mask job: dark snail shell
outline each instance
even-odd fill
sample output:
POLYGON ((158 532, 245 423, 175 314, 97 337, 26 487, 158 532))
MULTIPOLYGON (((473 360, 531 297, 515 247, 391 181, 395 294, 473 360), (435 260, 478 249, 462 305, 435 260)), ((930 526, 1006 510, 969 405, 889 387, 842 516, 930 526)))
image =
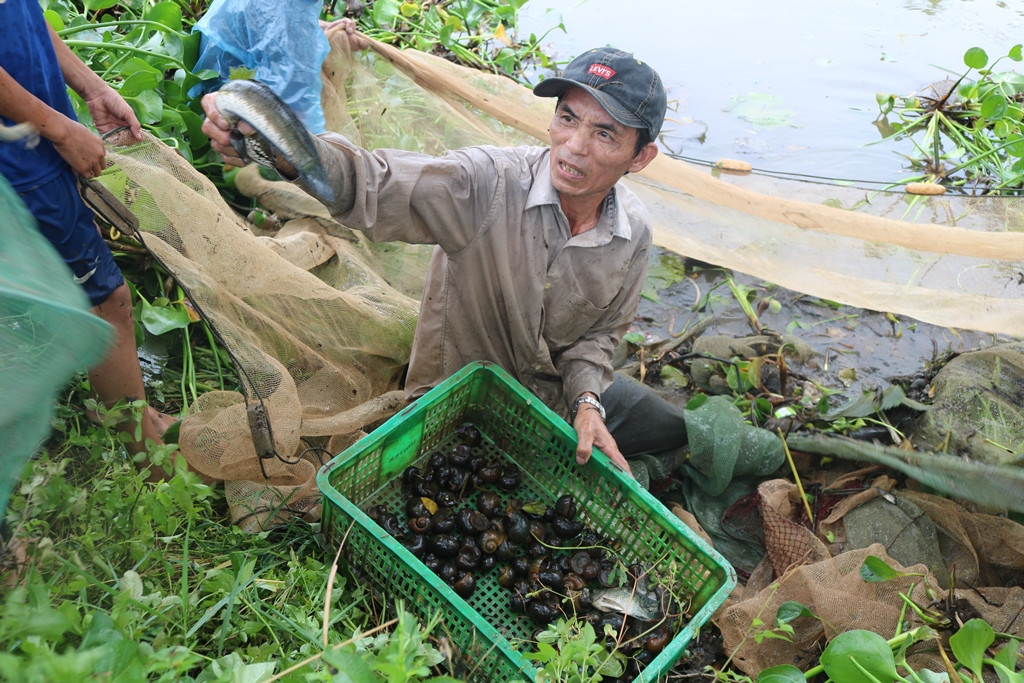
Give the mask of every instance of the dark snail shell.
POLYGON ((539 521, 535 520, 530 523, 530 537, 534 540, 543 542, 547 540, 547 530, 544 524, 539 521))
POLYGON ((443 562, 437 572, 438 576, 444 581, 449 584, 455 581, 460 575, 460 573, 453 563, 449 562, 443 562))
POLYGON ((517 555, 516 547, 506 539, 499 546, 494 555, 499 561, 510 561, 517 555))
POLYGON ((424 555, 426 544, 426 537, 419 534, 412 534, 401 540, 402 545, 416 557, 421 557, 424 555))
POLYGON ((369 518, 376 523, 379 524, 383 515, 387 512, 386 508, 382 505, 375 505, 367 508, 366 513, 369 518))
POLYGON ((455 530, 456 526, 456 521, 453 513, 450 508, 439 508, 431 517, 434 533, 443 534, 449 534, 455 530))
POLYGON ((535 599, 529 601, 526 607, 526 613, 536 624, 548 624, 556 620, 562 613, 555 604, 544 601, 535 599))
POLYGON ((453 492, 446 490, 437 491, 436 500, 439 506, 450 508, 454 508, 458 502, 453 492))
POLYGON ((456 445, 452 450, 449 459, 452 464, 460 468, 468 469, 470 460, 473 454, 472 449, 469 445, 464 443, 456 445))
POLYGON ((506 535, 510 542, 516 545, 521 545, 526 543, 530 538, 530 522, 521 512, 511 511, 503 519, 503 523, 506 535))
POLYGON ((551 551, 549 547, 538 541, 535 541, 528 544, 526 548, 527 554, 533 557, 542 557, 550 555, 551 551))
POLYGON ((575 518, 576 514, 576 504, 574 496, 570 494, 565 494, 557 499, 554 505, 554 512, 562 517, 575 518))
POLYGON ((439 489, 437 483, 433 481, 418 477, 414 482, 411 488, 412 492, 417 496, 421 498, 435 498, 439 489))
POLYGON ((502 515, 502 504, 501 497, 497 494, 491 491, 484 491, 479 494, 477 501, 477 509, 483 514, 489 518, 494 518, 502 515))
POLYGON ((530 562, 527 570, 526 575, 531 582, 539 583, 539 578, 540 574, 548 569, 550 564, 550 558, 547 556, 542 556, 540 557, 534 557, 530 562))
POLYGON ((467 571, 463 575, 453 582, 452 586, 454 590, 460 597, 469 598, 476 588, 476 580, 473 574, 467 571))
POLYGON ((597 579, 601 570, 599 562, 591 560, 585 567, 581 574, 581 575, 587 582, 597 579))
POLYGON ((471 571, 479 567, 482 555, 480 547, 474 542, 466 540, 460 547, 455 562, 457 567, 463 571, 471 571))
POLYGON ((394 537, 399 538, 403 537, 405 535, 405 531, 402 525, 400 524, 396 515, 389 512, 381 513, 379 524, 387 533, 394 537))
POLYGON ((453 492, 458 492, 462 490, 467 483, 467 479, 469 475, 466 470, 456 467, 452 467, 447 478, 447 489, 453 492))
POLYGON ((527 604, 524 592, 513 590, 509 595, 509 610, 515 613, 525 613, 527 604))
POLYGON ((488 555, 496 553, 505 541, 505 536, 500 531, 489 529, 481 534, 479 538, 480 547, 483 552, 488 555))
POLYGON ((495 567, 497 563, 497 559, 495 555, 488 555, 484 554, 481 558, 479 566, 480 571, 485 572, 489 571, 495 567))
POLYGON ((459 551, 460 544, 455 538, 447 534, 440 534, 430 537, 427 546, 429 550, 441 558, 450 558, 455 556, 459 551))
POLYGON ((548 569, 550 570, 541 571, 538 576, 538 579, 541 584, 546 587, 557 592, 562 592, 564 589, 564 580, 563 576, 559 571, 548 569))
POLYGON ((516 578, 515 570, 509 565, 504 565, 499 571, 497 579, 498 584, 502 587, 508 589, 512 588, 516 578))
MULTIPOLYGON (((420 559, 426 567, 436 574, 439 570, 441 565, 440 559, 434 554, 428 550, 426 550, 420 559)), ((418 537, 424 539, 425 543, 425 537, 418 537)))
POLYGON ((418 535, 429 534, 433 527, 430 516, 423 515, 421 516, 411 517, 408 521, 408 527, 413 533, 418 535))
POLYGON ((501 474, 501 470, 498 464, 497 464, 492 461, 483 461, 475 473, 482 481, 489 484, 497 482, 501 474))
POLYGON ((422 479, 422 472, 419 467, 413 466, 409 466, 402 472, 402 482, 407 485, 417 478, 422 479))
POLYGON ((522 476, 520 472, 517 468, 506 467, 502 472, 497 481, 498 488, 507 492, 511 492, 517 489, 521 483, 522 476))
POLYGON ((563 584, 566 591, 572 591, 576 592, 581 591, 586 587, 586 580, 580 575, 576 573, 571 573, 564 575, 563 584))
POLYGON ((663 625, 652 631, 645 637, 643 645, 645 651, 654 654, 658 654, 668 645, 672 638, 670 631, 663 625))
POLYGON ((583 529, 583 524, 578 520, 566 518, 566 517, 557 516, 551 521, 550 525, 553 532, 562 539, 569 539, 574 538, 580 534, 583 529))
POLYGON ((529 558, 525 556, 518 556, 511 561, 511 567, 518 576, 524 576, 528 574, 529 569, 531 562, 529 558))
POLYGON ((588 552, 580 550, 573 553, 569 559, 569 567, 571 571, 581 575, 583 574, 587 566, 592 562, 588 552))
POLYGON ((464 533, 476 535, 488 529, 490 525, 490 521, 488 517, 480 511, 469 508, 463 508, 457 513, 456 518, 457 525, 464 533))
POLYGON ((605 588, 611 588, 617 585, 614 579, 614 569, 602 567, 598 573, 597 579, 600 585, 605 588))
POLYGON ((405 509, 408 517, 426 516, 430 514, 426 507, 421 496, 413 495, 406 501, 405 509))
POLYGON ((466 422, 460 425, 456 430, 456 436, 464 443, 472 448, 478 447, 482 441, 482 436, 478 428, 474 424, 466 422))
POLYGON ((441 466, 446 465, 446 458, 440 453, 436 452, 432 453, 428 460, 428 464, 432 471, 436 474, 436 470, 441 466))

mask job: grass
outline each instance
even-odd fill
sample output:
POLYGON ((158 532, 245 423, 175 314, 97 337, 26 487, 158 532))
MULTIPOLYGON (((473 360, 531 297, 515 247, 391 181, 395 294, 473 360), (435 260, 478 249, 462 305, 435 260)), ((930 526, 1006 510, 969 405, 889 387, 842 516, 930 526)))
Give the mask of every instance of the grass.
MULTIPOLYGON (((429 667, 443 659, 427 640, 429 632, 403 611, 383 615, 370 609, 364 588, 330 563, 337 551, 321 547, 317 525, 298 521, 267 533, 247 534, 230 525, 222 489, 205 485, 196 475, 182 470, 163 483, 147 484, 119 446, 118 432, 108 425, 88 423, 78 408, 80 385, 73 387, 55 416, 56 434, 29 465, 12 497, 7 516, 9 544, 0 578, 8 589, 0 606, 0 679, 21 681, 136 680, 182 681, 333 680, 331 660, 369 672, 363 680, 381 680, 376 671, 402 671, 397 680, 419 680, 429 675, 429 667), (375 633, 382 623, 394 627, 389 633, 375 633)), ((149 455, 159 463, 170 448, 154 448, 149 455)))

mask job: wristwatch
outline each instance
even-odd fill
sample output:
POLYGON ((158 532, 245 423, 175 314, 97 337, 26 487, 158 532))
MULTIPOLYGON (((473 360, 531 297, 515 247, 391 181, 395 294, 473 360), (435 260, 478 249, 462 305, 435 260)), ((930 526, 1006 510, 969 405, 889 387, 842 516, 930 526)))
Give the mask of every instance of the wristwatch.
POLYGON ((588 404, 594 407, 599 413, 602 420, 606 420, 606 413, 604 408, 600 402, 594 397, 584 394, 577 398, 572 405, 572 421, 574 421, 581 404, 588 404))

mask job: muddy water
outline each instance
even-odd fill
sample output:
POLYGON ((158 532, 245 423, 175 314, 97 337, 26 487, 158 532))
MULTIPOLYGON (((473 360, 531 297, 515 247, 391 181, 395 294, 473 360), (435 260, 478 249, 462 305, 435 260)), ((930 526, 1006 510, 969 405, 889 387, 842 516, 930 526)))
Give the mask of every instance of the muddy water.
MULTIPOLYGON (((586 48, 606 44, 633 51, 659 70, 669 92, 670 112, 660 143, 663 151, 699 160, 742 159, 759 169, 830 179, 893 181, 907 175, 902 154, 911 151, 903 144, 881 143, 876 93, 909 94, 964 68, 962 55, 969 47, 982 47, 993 61, 1024 38, 1024 3, 983 0, 849 0, 840 4, 804 0, 642 0, 632 3, 609 0, 530 0, 521 12, 520 35, 539 34, 562 21, 566 29, 549 32, 543 42, 549 54, 566 61, 586 48)), ((892 380, 927 370, 935 358, 995 343, 993 335, 933 327, 907 318, 890 320, 884 313, 823 306, 806 297, 736 273, 736 280, 755 289, 754 303, 775 300, 780 306, 765 309, 758 319, 765 328, 798 336, 818 353, 800 371, 837 393, 834 404, 892 380)), ((643 300, 636 328, 654 340, 663 339, 708 315, 714 320, 705 334, 752 335, 754 331, 717 272, 691 269, 692 278, 659 292, 659 302, 643 300), (694 312, 695 303, 713 289, 708 306, 694 312)), ((1022 67, 1004 59, 1000 68, 1022 67)))
MULTIPOLYGON (((750 298, 754 310, 761 309, 757 317, 763 334, 790 335, 807 344, 813 352, 804 362, 791 361, 792 380, 799 384, 817 384, 831 392, 830 405, 835 408, 871 389, 883 389, 894 381, 907 386, 913 377, 926 376, 952 354, 990 346, 1002 339, 990 334, 932 326, 903 316, 888 317, 885 313, 832 305, 739 273, 733 273, 734 281, 754 291, 750 298)), ((708 317, 712 322, 702 334, 739 338, 758 334, 724 281, 720 270, 686 260, 676 254, 660 251, 654 259, 683 264, 687 278, 658 290, 656 300, 644 297, 641 301, 634 330, 644 333, 650 346, 668 340, 708 317)), ((683 400, 694 391, 691 386, 674 392, 683 400)), ((819 389, 807 386, 813 393, 819 389)))

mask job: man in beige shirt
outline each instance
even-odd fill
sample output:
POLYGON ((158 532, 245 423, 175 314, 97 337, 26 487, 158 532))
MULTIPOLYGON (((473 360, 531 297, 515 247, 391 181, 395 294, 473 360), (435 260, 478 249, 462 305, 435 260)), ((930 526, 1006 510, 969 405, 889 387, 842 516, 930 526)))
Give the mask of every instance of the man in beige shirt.
MULTIPOLYGON (((632 192, 617 182, 625 173, 643 170, 658 153, 655 141, 665 117, 666 95, 657 72, 628 53, 600 47, 572 60, 561 77, 544 79, 533 91, 539 96, 558 98, 550 129, 551 147, 475 147, 452 151, 438 157, 399 150, 363 150, 338 134, 328 132, 313 138, 334 196, 324 203, 339 222, 364 232, 373 240, 437 244, 428 273, 405 389, 410 399, 421 395, 472 360, 496 362, 574 426, 578 435, 577 462, 585 463, 596 445, 620 467, 630 472, 627 457, 677 448, 685 443, 683 413, 643 385, 613 372, 611 356, 633 320, 649 262, 652 235, 646 210, 632 192)), ((228 164, 242 164, 230 143, 228 124, 216 107, 216 92, 202 100, 208 118, 202 127, 228 164)), ((303 185, 294 168, 278 155, 277 171, 303 185)))

